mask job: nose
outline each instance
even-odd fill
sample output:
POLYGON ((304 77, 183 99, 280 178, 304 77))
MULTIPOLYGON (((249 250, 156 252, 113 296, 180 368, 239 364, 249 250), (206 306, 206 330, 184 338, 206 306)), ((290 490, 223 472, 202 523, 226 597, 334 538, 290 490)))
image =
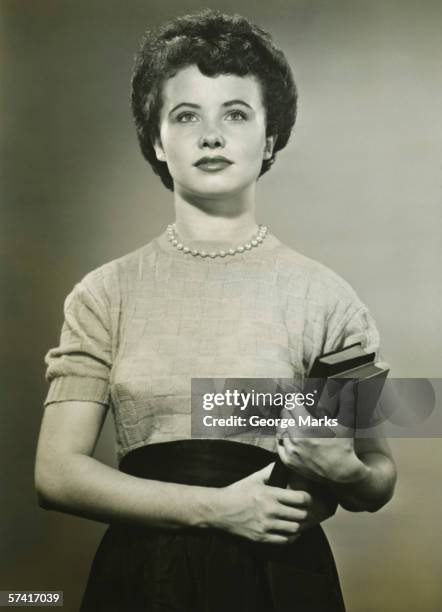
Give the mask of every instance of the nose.
POLYGON ((217 124, 212 124, 205 126, 204 131, 201 135, 199 141, 199 147, 211 149, 222 148, 225 146, 225 140, 221 130, 217 124))

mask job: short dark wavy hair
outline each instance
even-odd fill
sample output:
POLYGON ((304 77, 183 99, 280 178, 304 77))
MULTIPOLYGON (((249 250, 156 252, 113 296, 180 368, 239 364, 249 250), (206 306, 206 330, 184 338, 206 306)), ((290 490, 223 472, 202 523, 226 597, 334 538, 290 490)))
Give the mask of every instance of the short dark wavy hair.
POLYGON ((266 172, 274 162, 276 153, 285 147, 296 119, 297 101, 297 90, 290 67, 282 51, 275 47, 269 34, 239 15, 228 15, 208 9, 201 12, 180 17, 166 23, 156 30, 145 32, 136 56, 132 77, 131 104, 141 150, 145 158, 168 189, 173 190, 173 180, 165 163, 157 160, 152 143, 159 137, 159 122, 162 103, 162 88, 164 81, 173 76, 181 69, 190 65, 196 65, 203 74, 211 77, 223 74, 231 74, 241 76, 251 75, 257 78, 261 86, 266 116, 266 136, 277 136, 272 157, 263 161, 260 176, 266 172))

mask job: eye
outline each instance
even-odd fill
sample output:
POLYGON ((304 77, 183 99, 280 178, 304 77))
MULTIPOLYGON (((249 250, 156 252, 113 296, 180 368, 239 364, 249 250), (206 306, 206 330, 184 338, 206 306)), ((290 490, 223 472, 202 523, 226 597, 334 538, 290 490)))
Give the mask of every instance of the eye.
POLYGON ((231 111, 226 115, 226 119, 230 121, 243 121, 248 119, 247 114, 243 110, 237 109, 235 109, 231 111))
POLYGON ((198 120, 197 116, 193 113, 188 111, 181 113, 176 117, 176 121, 179 123, 189 123, 194 122, 198 120))

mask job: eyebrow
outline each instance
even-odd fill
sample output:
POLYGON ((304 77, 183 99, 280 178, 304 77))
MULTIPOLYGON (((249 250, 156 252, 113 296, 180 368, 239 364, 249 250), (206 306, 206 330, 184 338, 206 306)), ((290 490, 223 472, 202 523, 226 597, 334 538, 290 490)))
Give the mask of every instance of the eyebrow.
POLYGON ((245 106, 252 110, 253 110, 251 106, 249 104, 242 100, 238 99, 234 99, 226 102, 221 105, 224 107, 228 107, 234 105, 240 104, 245 106))
MULTIPOLYGON (((230 100, 222 103, 221 107, 228 107, 239 104, 244 106, 252 110, 253 109, 249 104, 242 100, 238 99, 233 99, 235 100, 230 100)), ((182 102, 175 106, 168 114, 171 114, 183 106, 198 109, 202 107, 197 104, 185 102, 182 102)))

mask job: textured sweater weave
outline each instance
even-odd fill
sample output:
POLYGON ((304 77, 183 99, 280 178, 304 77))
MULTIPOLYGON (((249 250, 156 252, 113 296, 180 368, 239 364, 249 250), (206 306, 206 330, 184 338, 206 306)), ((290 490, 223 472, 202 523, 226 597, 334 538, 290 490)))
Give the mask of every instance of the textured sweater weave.
MULTIPOLYGON (((98 402, 110 407, 114 416, 119 460, 131 450, 148 444, 190 438, 191 378, 291 378, 300 384, 318 355, 360 340, 367 349, 378 351, 378 331, 367 309, 347 283, 326 267, 292 250, 270 234, 259 247, 235 256, 215 259, 194 257, 177 250, 168 242, 165 233, 136 251, 106 264, 86 275, 66 298, 64 310, 65 317, 59 346, 50 350, 46 355, 47 379, 51 383, 45 404, 70 400, 98 402)), ((247 438, 243 441, 274 450, 276 440, 262 437, 247 438)))

